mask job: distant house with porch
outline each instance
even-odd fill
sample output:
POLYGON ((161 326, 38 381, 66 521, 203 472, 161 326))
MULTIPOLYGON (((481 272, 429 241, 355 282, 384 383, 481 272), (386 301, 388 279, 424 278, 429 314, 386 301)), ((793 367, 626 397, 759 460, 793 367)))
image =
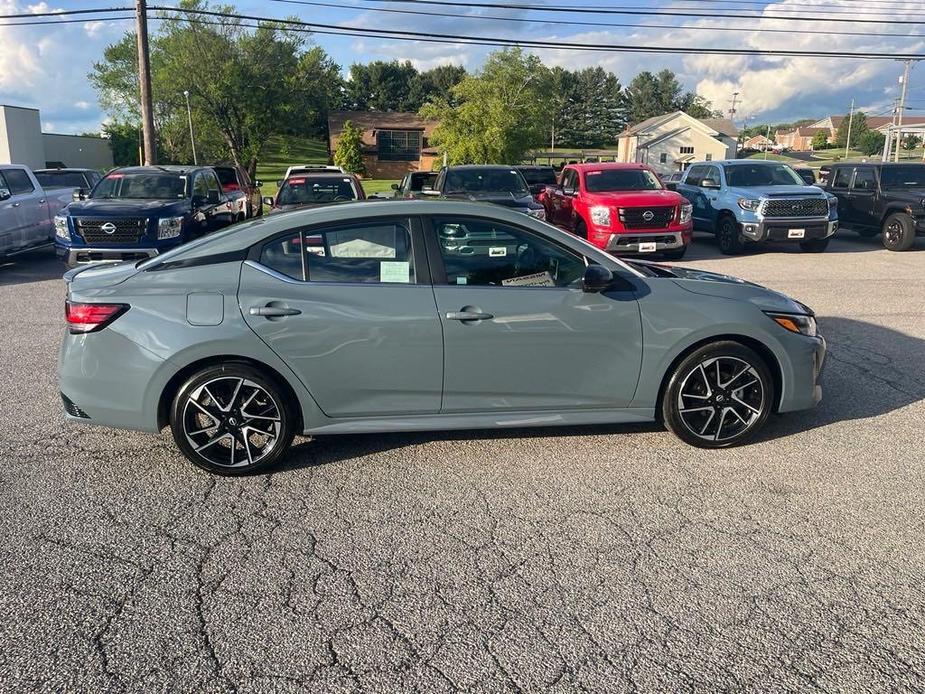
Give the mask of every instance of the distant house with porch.
POLYGON ((329 114, 328 120, 330 153, 334 152, 345 123, 349 121, 362 131, 362 150, 368 177, 383 179, 401 179, 408 171, 431 170, 438 155, 437 151, 429 146, 429 139, 437 123, 421 118, 417 113, 365 111, 336 111, 329 114))
POLYGON ((743 146, 744 149, 749 150, 765 151, 774 147, 774 143, 764 135, 759 134, 744 141, 743 146))
POLYGON ((685 169, 693 161, 730 159, 736 157, 738 130, 730 119, 697 119, 681 111, 654 117, 628 128, 618 136, 618 161, 646 163, 662 174, 685 169))

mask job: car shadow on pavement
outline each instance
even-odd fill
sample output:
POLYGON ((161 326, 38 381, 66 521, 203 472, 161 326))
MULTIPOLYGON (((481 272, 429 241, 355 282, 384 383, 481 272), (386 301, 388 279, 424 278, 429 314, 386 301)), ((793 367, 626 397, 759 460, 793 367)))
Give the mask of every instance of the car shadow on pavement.
MULTIPOLYGON (((822 376, 823 400, 815 409, 772 417, 757 439, 759 443, 844 421, 875 418, 925 399, 925 340, 872 323, 839 317, 819 317, 819 325, 828 342, 828 353, 822 376)), ((658 422, 641 424, 622 424, 509 429, 495 429, 324 436, 297 442, 283 460, 278 472, 292 471, 345 461, 394 449, 440 441, 455 441, 619 435, 630 436, 637 434, 665 431, 658 422)))
MULTIPOLYGON (((839 231, 823 255, 880 251, 886 251, 879 236, 865 238, 850 230, 839 231)), ((716 239, 712 234, 697 232, 690 248, 682 262, 693 262, 729 258, 719 251, 716 239)), ((738 257, 759 256, 768 253, 782 253, 805 254, 796 243, 770 243, 746 245, 745 250, 738 257)), ((916 243, 910 250, 901 253, 913 253, 925 250, 925 239, 917 238, 916 243)))
POLYGON ((0 260, 0 286, 5 286, 30 283, 62 278, 66 270, 63 264, 56 257, 53 249, 38 249, 0 260))

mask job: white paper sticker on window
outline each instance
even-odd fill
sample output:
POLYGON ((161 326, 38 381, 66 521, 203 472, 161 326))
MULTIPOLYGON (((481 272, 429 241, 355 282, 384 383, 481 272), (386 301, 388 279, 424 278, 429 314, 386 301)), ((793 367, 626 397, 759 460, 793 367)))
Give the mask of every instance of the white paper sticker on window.
POLYGON ((553 287, 555 284, 552 277, 548 271, 535 273, 518 277, 502 280, 502 286, 508 286, 535 287, 553 287))
POLYGON ((380 282, 385 283, 410 283, 410 264, 406 261, 382 261, 380 264, 380 282))
POLYGON ((459 285, 466 285, 467 283, 467 277, 463 276, 457 276, 456 280, 456 284, 459 285))
POLYGON ((489 247, 489 257, 505 257, 507 254, 507 247, 489 247))

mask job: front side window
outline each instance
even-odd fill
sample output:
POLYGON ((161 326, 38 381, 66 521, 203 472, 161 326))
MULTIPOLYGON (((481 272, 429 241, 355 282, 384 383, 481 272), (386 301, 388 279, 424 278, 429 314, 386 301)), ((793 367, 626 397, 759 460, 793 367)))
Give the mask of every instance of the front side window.
POLYGON ((848 188, 854 168, 848 167, 842 167, 837 169, 832 185, 833 188, 848 188))
POLYGON ((718 168, 714 166, 705 167, 705 170, 701 185, 702 186, 704 182, 709 182, 715 186, 720 186, 721 184, 720 174, 718 168))
POLYGON ((585 263, 582 257, 533 233, 487 219, 465 218, 440 218, 434 220, 434 226, 449 285, 513 287, 577 287, 585 272, 585 263))
POLYGON ((577 187, 577 172, 573 169, 568 169, 563 173, 562 184, 563 193, 572 193, 576 191, 577 187))
POLYGON ((203 200, 207 199, 209 188, 208 182, 204 174, 195 175, 193 191, 193 197, 203 200))
POLYGON ((702 181, 710 167, 701 165, 697 165, 690 168, 685 179, 686 184, 693 186, 700 186, 702 181))
POLYGON ((425 186, 433 187, 437 177, 437 173, 433 172, 418 173, 414 173, 408 174, 408 189, 412 192, 421 192, 425 186))
POLYGON ((789 165, 781 164, 739 164, 725 167, 727 184, 732 187, 753 187, 795 185, 804 186, 804 182, 789 165))
POLYGON ((372 222, 320 231, 314 230, 297 231, 268 243, 263 247, 260 258, 262 264, 291 278, 306 281, 356 283, 387 283, 412 284, 416 282, 410 232, 405 224, 394 222, 372 222))
POLYGON ((379 130, 376 135, 377 141, 378 159, 385 161, 414 161, 420 158, 422 143, 422 132, 416 130, 412 131, 394 130, 379 130))
POLYGON ((187 177, 153 173, 124 173, 116 172, 107 175, 96 187, 90 197, 97 198, 156 199, 181 199, 187 197, 186 189, 187 177))
POLYGON ((13 195, 25 194, 30 193, 35 189, 28 175, 23 169, 8 169, 3 173, 9 189, 13 195))
POLYGON ((585 185, 588 192, 598 192, 644 190, 658 190, 662 188, 657 176, 647 169, 605 169, 597 171, 585 171, 585 185))
POLYGON ((854 180, 853 189, 858 190, 876 190, 876 180, 873 168, 858 168, 854 180))
POLYGON ((357 199, 357 194, 350 177, 323 176, 298 176, 287 179, 279 191, 277 199, 277 205, 299 205, 322 204, 357 199))

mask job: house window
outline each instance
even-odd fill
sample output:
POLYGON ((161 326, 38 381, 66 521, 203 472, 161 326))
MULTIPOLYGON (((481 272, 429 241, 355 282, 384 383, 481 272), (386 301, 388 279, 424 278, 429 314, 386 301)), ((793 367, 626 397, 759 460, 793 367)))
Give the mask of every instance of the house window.
POLYGON ((378 159, 384 161, 412 161, 419 160, 422 146, 422 131, 384 130, 378 130, 377 139, 378 159))
POLYGON ((659 156, 659 161, 662 165, 663 164, 667 163, 667 153, 661 153, 659 156))
POLYGON ((694 147, 692 146, 683 146, 681 147, 680 148, 680 154, 684 155, 687 154, 693 154, 694 152, 694 147))
POLYGON ((714 156, 710 153, 707 153, 705 156, 705 161, 712 161, 713 157, 714 156))

